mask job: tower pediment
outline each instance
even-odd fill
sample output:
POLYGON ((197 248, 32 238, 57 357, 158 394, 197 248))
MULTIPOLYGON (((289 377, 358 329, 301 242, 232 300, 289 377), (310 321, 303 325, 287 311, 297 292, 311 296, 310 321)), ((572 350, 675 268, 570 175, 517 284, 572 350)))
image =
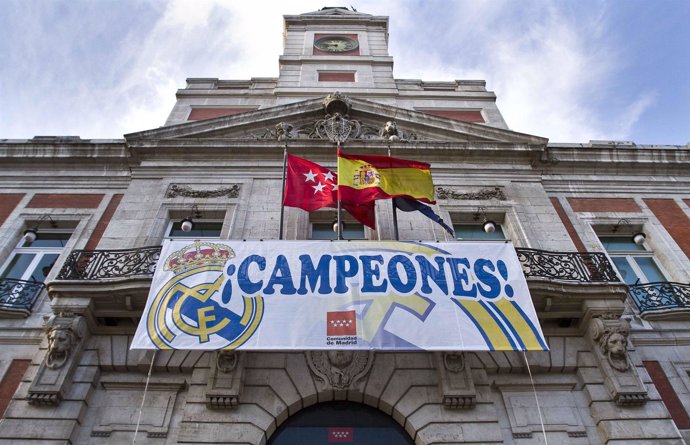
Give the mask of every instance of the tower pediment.
POLYGON ((323 97, 294 103, 250 111, 239 114, 196 121, 128 134, 124 136, 128 143, 139 143, 149 139, 157 140, 164 139, 221 139, 250 141, 307 140, 320 140, 335 142, 328 134, 327 125, 334 125, 329 119, 339 116, 338 125, 350 126, 349 134, 339 141, 344 143, 360 140, 409 143, 483 143, 544 145, 549 141, 545 138, 469 122, 463 122, 420 112, 381 104, 359 98, 345 98, 349 103, 349 109, 326 105, 323 97))

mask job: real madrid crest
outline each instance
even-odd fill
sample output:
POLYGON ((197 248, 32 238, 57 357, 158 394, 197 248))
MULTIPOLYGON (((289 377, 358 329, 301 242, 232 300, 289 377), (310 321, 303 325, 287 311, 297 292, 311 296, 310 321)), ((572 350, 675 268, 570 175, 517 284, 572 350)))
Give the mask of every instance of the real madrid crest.
POLYGON ((260 296, 251 298, 247 297, 232 296, 230 285, 224 273, 224 266, 228 260, 235 257, 234 251, 227 245, 200 241, 196 241, 167 256, 163 270, 172 274, 160 288, 146 316, 148 334, 155 345, 161 349, 235 349, 248 340, 256 330, 261 320, 263 312, 263 300, 260 296))

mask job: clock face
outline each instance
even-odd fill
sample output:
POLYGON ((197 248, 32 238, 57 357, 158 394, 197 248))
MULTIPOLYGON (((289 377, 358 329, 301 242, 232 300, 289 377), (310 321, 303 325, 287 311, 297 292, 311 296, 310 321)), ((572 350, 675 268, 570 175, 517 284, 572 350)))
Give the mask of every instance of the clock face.
POLYGON ((314 46, 318 49, 325 52, 347 52, 355 50, 358 46, 358 42, 355 40, 348 37, 338 36, 327 37, 321 38, 315 41, 314 46))

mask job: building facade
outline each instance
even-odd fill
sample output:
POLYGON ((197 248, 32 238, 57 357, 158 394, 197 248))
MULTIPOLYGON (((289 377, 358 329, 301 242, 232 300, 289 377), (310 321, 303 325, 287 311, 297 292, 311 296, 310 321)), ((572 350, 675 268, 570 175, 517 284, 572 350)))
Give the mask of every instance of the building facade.
MULTIPOLYGON (((285 18, 285 36, 278 77, 244 80, 188 79, 164 127, 126 135, 120 140, 84 140, 77 137, 35 137, 29 140, 0 140, 0 395, 0 443, 82 444, 113 443, 190 444, 197 443, 268 444, 336 442, 442 444, 478 443, 681 444, 690 438, 690 241, 690 146, 644 146, 622 141, 591 141, 587 144, 552 144, 545 138, 510 131, 483 80, 433 82, 393 78, 393 59, 388 53, 388 19, 335 7, 285 18), (475 238, 513 241, 550 350, 546 352, 401 352, 359 351, 340 358, 319 351, 227 352, 129 350, 133 334, 141 318, 163 239, 291 240, 332 238, 333 209, 308 212, 287 207, 281 219, 281 188, 284 150, 335 170, 337 143, 354 153, 391 155, 431 163, 437 197, 436 212, 454 228, 458 243, 475 238), (191 233, 182 230, 181 221, 189 217, 196 223, 191 233), (489 235, 480 228, 489 219, 498 227, 489 235)), ((346 218, 346 237, 372 240, 404 240, 455 241, 451 235, 419 213, 394 212, 388 201, 377 202, 375 231, 346 218)))

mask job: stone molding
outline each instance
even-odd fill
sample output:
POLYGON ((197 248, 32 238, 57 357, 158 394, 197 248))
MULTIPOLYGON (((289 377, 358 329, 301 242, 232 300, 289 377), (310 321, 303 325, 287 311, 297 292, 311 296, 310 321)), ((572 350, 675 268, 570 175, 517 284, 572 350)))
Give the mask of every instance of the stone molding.
POLYGON ((510 423, 510 428, 513 438, 520 439, 533 438, 533 434, 542 434, 542 418, 544 422, 544 428, 546 432, 565 432, 569 438, 587 437, 587 430, 584 422, 579 412, 579 406, 573 394, 573 384, 539 384, 533 389, 530 384, 501 384, 496 386, 503 399, 510 423), (541 418, 536 408, 535 389, 538 394, 542 413, 541 418), (557 423, 551 420, 558 418, 557 423))
MULTIPOLYGON (((131 413, 135 408, 138 415, 139 403, 134 407, 129 405, 132 399, 139 400, 143 397, 146 381, 138 375, 134 381, 129 375, 116 374, 102 376, 100 383, 105 391, 104 397, 107 401, 107 407, 99 407, 100 412, 99 421, 92 429, 90 435, 94 437, 110 437, 113 432, 132 432, 136 430, 138 416, 131 413)), ((153 377, 149 383, 146 392, 139 428, 139 432, 145 432, 148 438, 164 438, 168 436, 174 406, 179 393, 186 388, 185 378, 173 377, 153 377)))

